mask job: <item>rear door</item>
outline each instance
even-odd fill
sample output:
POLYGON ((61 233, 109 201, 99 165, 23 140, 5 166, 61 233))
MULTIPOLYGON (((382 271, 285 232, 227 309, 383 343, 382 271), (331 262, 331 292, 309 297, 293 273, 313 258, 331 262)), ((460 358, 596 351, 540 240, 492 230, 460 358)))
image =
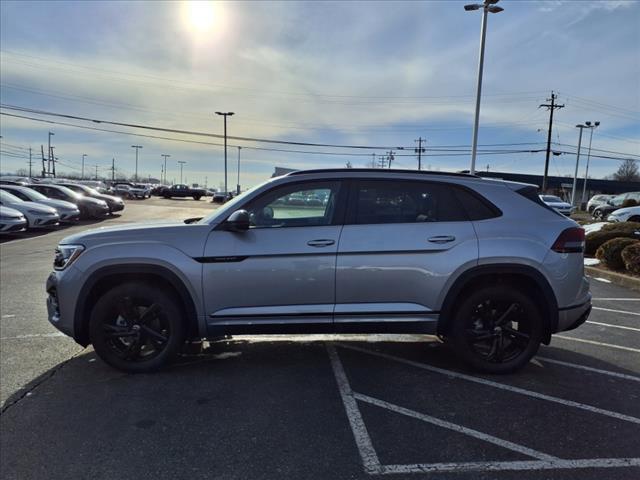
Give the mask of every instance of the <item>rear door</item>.
POLYGON ((436 320, 441 294, 448 279, 458 268, 477 264, 478 244, 474 229, 450 187, 445 183, 399 180, 376 180, 355 180, 351 188, 346 223, 341 234, 337 261, 335 322, 375 321, 413 321, 436 320))

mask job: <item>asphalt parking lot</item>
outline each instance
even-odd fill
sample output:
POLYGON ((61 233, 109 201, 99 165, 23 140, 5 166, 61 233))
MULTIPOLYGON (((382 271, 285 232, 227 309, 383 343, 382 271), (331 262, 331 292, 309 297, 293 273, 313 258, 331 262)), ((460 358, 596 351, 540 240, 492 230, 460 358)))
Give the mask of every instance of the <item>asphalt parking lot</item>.
MULTIPOLYGON (((239 337, 211 344, 204 354, 187 356, 168 369, 153 375, 125 375, 106 366, 93 353, 58 333, 46 320, 44 282, 50 270, 56 243, 63 237, 88 225, 78 225, 65 230, 6 239, 0 245, 0 400, 0 477, 6 479, 77 478, 106 479, 147 479, 170 478, 209 479, 282 478, 345 479, 385 475, 393 478, 460 479, 640 479, 640 294, 593 278, 594 309, 588 323, 576 330, 556 336, 521 373, 505 376, 484 376, 470 373, 435 336, 304 336, 239 337)), ((103 221, 99 225, 200 216, 213 206, 205 201, 154 199, 128 203, 122 216, 103 221)))

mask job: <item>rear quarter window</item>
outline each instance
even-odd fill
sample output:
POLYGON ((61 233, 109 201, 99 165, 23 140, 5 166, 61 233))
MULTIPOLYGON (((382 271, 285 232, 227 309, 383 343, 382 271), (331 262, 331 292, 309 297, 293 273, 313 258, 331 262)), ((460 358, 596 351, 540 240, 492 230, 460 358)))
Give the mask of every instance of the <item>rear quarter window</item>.
POLYGON ((503 214, 497 207, 479 194, 460 188, 454 188, 455 195, 458 201, 466 213, 469 219, 473 221, 482 220, 499 217, 503 214))

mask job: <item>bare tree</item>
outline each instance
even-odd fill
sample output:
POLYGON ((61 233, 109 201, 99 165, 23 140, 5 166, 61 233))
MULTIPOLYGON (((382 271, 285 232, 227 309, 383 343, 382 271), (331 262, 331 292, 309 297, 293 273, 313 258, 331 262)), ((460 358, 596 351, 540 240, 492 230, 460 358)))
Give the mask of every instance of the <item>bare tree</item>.
POLYGON ((632 159, 625 159, 622 163, 618 169, 613 175, 613 179, 619 181, 640 181, 640 169, 636 160, 632 159))

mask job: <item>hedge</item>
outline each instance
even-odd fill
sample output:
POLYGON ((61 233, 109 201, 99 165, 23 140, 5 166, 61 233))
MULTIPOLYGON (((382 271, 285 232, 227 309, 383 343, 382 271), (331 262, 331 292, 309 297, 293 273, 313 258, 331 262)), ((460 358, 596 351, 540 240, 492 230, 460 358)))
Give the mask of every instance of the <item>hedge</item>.
POLYGON ((631 273, 640 274, 640 242, 636 242, 636 243, 628 245, 622 250, 621 255, 623 261, 627 270, 631 273))
POLYGON ((585 241, 585 255, 589 256, 593 256, 601 245, 610 240, 617 238, 627 238, 640 240, 640 223, 636 222, 621 222, 619 223, 612 223, 604 225, 600 231, 593 232, 587 235, 585 241))
POLYGON ((606 266, 614 270, 621 270, 625 268, 625 263, 621 255, 622 252, 626 247, 640 243, 639 241, 631 238, 614 238, 603 243, 596 251, 596 257, 606 266))

